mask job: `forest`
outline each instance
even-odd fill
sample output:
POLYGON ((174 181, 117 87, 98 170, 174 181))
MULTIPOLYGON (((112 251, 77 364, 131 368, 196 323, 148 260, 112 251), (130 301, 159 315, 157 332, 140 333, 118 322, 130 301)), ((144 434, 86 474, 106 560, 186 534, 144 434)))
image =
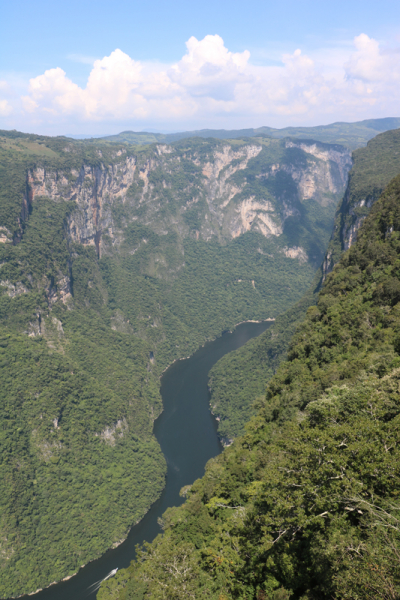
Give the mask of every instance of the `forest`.
POLYGON ((274 374, 281 361, 285 358, 289 344, 297 326, 305 317, 307 309, 316 302, 321 283, 343 252, 348 248, 352 227, 358 226, 368 214, 372 206, 392 179, 400 172, 400 134, 398 129, 377 136, 370 141, 365 148, 361 148, 352 153, 353 163, 346 191, 337 208, 333 233, 322 265, 315 275, 313 283, 299 301, 286 311, 277 317, 274 327, 242 348, 224 357, 215 365, 210 373, 211 405, 214 414, 219 417, 218 430, 222 439, 227 441, 244 432, 244 425, 256 411, 255 404, 258 397, 263 396, 267 382, 274 374))
POLYGON ((240 140, 183 139, 168 146, 135 146, 104 141, 92 142, 3 131, 0 136, 0 334, 1 346, 0 397, 0 488, 0 596, 8 597, 30 592, 75 573, 81 566, 121 542, 159 496, 165 484, 166 463, 153 433, 153 423, 162 410, 158 379, 165 367, 244 320, 274 318, 298 301, 311 284, 329 241, 336 205, 342 194, 351 160, 349 150, 338 145, 267 138, 240 140), (303 197, 301 178, 311 179, 316 190, 313 196, 303 197))
POLYGON ((138 550, 138 556, 131 566, 103 585, 98 595, 99 600, 205 598, 216 599, 355 599, 398 598, 400 591, 399 549, 399 436, 400 400, 399 396, 400 350, 400 175, 387 187, 362 224, 357 241, 342 257, 322 285, 316 305, 309 307, 290 344, 286 358, 268 384, 266 394, 258 402, 258 412, 247 424, 245 433, 207 465, 205 476, 183 491, 187 500, 181 507, 167 509, 162 522, 164 533, 138 550))
MULTIPOLYGON (((317 589, 329 599, 336 593, 334 573, 348 563, 349 591, 358 585, 356 575, 371 550, 372 534, 396 551, 396 539, 374 530, 365 502, 397 519, 391 489, 380 484, 358 497, 353 482, 334 503, 323 479, 326 468, 335 482, 347 469, 352 482, 364 472, 369 413, 363 407, 368 394, 377 399, 376 440, 385 439, 387 453, 377 460, 389 460, 397 448, 391 446, 396 400, 386 409, 385 391, 392 398, 396 384, 397 224, 398 181, 390 185, 381 201, 375 201, 399 169, 399 133, 384 132, 351 155, 348 148, 337 143, 266 136, 233 139, 183 138, 168 144, 133 145, 124 141, 80 141, 0 131, 0 397, 0 488, 0 596, 24 594, 75 573, 79 567, 121 542, 159 496, 165 484, 166 463, 153 433, 153 423, 162 410, 158 379, 168 365, 244 320, 276 319, 275 325, 259 338, 220 362, 210 374, 211 408, 220 418, 219 434, 226 443, 235 442, 208 465, 205 477, 186 490, 187 501, 180 509, 169 508, 162 521, 164 536, 142 549, 137 562, 100 590, 99 597, 122 598, 258 598, 308 598, 317 589), (315 461, 314 432, 326 438, 327 457, 313 480, 304 464, 315 461), (338 538, 360 544, 357 558, 333 553, 338 538), (335 267, 348 239, 363 220, 363 235, 335 267), (320 544, 331 549, 317 569, 311 566, 320 544), (290 454, 298 461, 290 484, 285 478, 290 454), (342 437, 344 458, 335 457, 337 436, 342 437), (174 568, 185 578, 172 582, 167 575, 174 568), (358 384, 355 402, 343 390, 358 384), (360 462, 351 459, 360 438, 360 462), (388 235, 381 237, 376 214, 380 218, 388 235), (286 491, 299 489, 293 501, 286 491)), ((379 571, 394 586, 392 563, 377 555, 379 571)))

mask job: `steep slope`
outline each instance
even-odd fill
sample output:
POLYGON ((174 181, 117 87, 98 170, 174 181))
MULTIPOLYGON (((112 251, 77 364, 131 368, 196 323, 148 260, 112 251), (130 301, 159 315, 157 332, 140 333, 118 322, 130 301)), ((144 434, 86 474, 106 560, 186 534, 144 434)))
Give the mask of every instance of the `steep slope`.
MULTIPOLYGON (((199 345, 242 320, 273 317, 298 299, 305 290, 325 250, 335 204, 344 188, 351 163, 349 153, 341 147, 305 142, 263 140, 262 144, 251 141, 223 143, 213 140, 185 140, 173 146, 147 147, 138 151, 119 149, 112 163, 100 159, 99 153, 112 152, 114 145, 97 151, 97 163, 67 170, 36 167, 28 171, 27 181, 26 214, 39 197, 74 201, 76 207, 68 218, 67 235, 71 242, 94 247, 100 261, 99 266, 107 288, 110 305, 116 310, 116 321, 129 322, 132 331, 151 343, 156 364, 161 370, 174 359, 190 354, 199 345)), ((69 281, 63 276, 53 283, 53 289, 68 291, 69 281)))
POLYGON ((158 377, 166 366, 242 320, 273 317, 295 302, 307 288, 326 249, 336 203, 344 188, 351 163, 349 152, 340 146, 290 140, 185 140, 169 146, 160 144, 138 148, 115 144, 79 142, 4 131, 0 137, 0 345, 3 350, 0 374, 1 487, 0 512, 0 595, 9 596, 29 592, 75 572, 79 566, 125 538, 129 527, 143 516, 164 485, 165 462, 152 432, 153 422, 162 409, 158 377))
MULTIPOLYGON (((251 341, 242 348, 226 356, 217 363, 210 373, 211 401, 212 410, 219 418, 219 434, 226 441, 243 432, 244 425, 255 411, 253 404, 256 398, 264 394, 266 385, 285 356, 291 338, 298 324, 304 317, 308 307, 315 304, 321 276, 319 271, 312 285, 298 304, 279 317, 273 327, 258 338, 251 341)), ((327 274, 343 252, 355 242, 357 231, 374 203, 390 180, 400 172, 400 129, 379 135, 368 143, 366 148, 358 150, 353 153, 354 164, 350 173, 348 186, 337 213, 333 235, 323 265, 323 277, 327 274)))
POLYGON ((74 243, 68 235, 68 224, 75 207, 74 202, 35 198, 30 201, 25 180, 35 161, 47 168, 95 160, 94 156, 69 156, 64 162, 56 140, 52 149, 25 136, 14 143, 8 139, 2 143, 2 223, 5 240, 1 247, 0 345, 1 349, 0 400, 1 497, 0 504, 0 595, 6 597, 33 590, 75 572, 79 567, 125 537, 130 526, 142 517, 164 486, 165 461, 152 433, 153 419, 161 410, 157 379, 150 369, 148 344, 144 341, 113 330, 111 316, 104 303, 107 291, 101 280, 95 248, 74 243))
POLYGON ((366 148, 360 149, 353 153, 354 166, 350 175, 346 192, 338 208, 333 235, 323 265, 324 276, 331 271, 334 265, 339 260, 341 253, 349 248, 356 239, 358 230, 373 204, 379 197, 383 190, 388 184, 399 172, 400 158, 400 129, 378 135, 369 142, 366 148))
POLYGON ((163 518, 164 534, 143 548, 136 562, 103 585, 98 595, 99 600, 192 598, 229 599, 237 598, 287 600, 364 598, 377 599, 397 598, 400 593, 400 573, 398 559, 400 549, 398 492, 399 488, 400 364, 399 347, 400 317, 400 181, 399 175, 374 205, 359 231, 358 240, 342 258, 322 286, 317 306, 310 308, 290 347, 288 357, 268 386, 266 398, 243 437, 238 439, 218 457, 209 462, 205 476, 184 493, 189 497, 182 507, 168 509, 163 518))
POLYGON ((297 328, 304 319, 308 308, 316 303, 318 294, 321 275, 319 270, 312 285, 298 302, 282 314, 277 317, 271 328, 258 337, 246 343, 243 347, 228 354, 217 362, 209 373, 210 402, 211 410, 218 420, 218 434, 223 444, 228 445, 238 436, 244 433, 246 424, 257 412, 259 403, 264 397, 267 384, 276 372, 281 362, 285 360, 290 342, 297 328))

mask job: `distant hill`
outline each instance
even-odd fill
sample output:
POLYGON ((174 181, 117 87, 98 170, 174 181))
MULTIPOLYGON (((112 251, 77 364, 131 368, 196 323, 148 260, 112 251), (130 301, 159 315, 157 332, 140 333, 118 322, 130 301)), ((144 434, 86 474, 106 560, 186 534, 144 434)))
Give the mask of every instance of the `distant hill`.
POLYGON ((144 145, 157 142, 170 143, 186 138, 195 137, 225 139, 231 139, 255 137, 267 137, 280 139, 288 136, 303 139, 311 139, 323 142, 343 145, 352 150, 365 146, 367 142, 378 134, 390 130, 400 128, 400 118, 393 117, 378 119, 371 119, 352 123, 340 122, 312 127, 288 127, 280 129, 265 127, 234 130, 219 130, 207 129, 166 134, 149 132, 141 132, 125 131, 113 136, 104 136, 102 140, 114 143, 126 143, 136 145, 144 145))

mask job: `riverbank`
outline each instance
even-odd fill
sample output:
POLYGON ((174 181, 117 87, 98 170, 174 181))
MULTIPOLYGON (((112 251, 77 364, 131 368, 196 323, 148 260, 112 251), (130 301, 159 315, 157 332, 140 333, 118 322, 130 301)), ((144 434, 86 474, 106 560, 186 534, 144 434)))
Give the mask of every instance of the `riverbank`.
POLYGON ((161 372, 160 379, 163 375, 171 366, 180 361, 183 361, 189 359, 201 348, 205 347, 206 344, 210 343, 215 341, 227 333, 231 333, 239 326, 248 323, 252 323, 259 324, 267 322, 273 322, 277 319, 273 318, 269 318, 261 320, 248 320, 242 321, 234 325, 233 329, 223 331, 221 334, 213 338, 208 339, 200 346, 190 355, 186 357, 177 358, 171 363, 161 372))
POLYGON ((240 347, 250 339, 263 332, 262 322, 253 322, 238 324, 232 333, 225 333, 214 340, 207 342, 188 358, 174 361, 160 379, 160 388, 163 401, 163 411, 154 423, 154 432, 168 465, 166 485, 160 497, 149 509, 140 521, 132 526, 126 538, 117 548, 110 549, 99 557, 92 560, 74 574, 39 591, 20 597, 25 598, 34 596, 36 600, 86 600, 88 586, 101 579, 114 568, 126 568, 135 555, 135 546, 146 541, 151 541, 160 531, 158 520, 169 506, 179 505, 183 500, 179 495, 180 489, 203 475, 206 462, 222 451, 222 446, 218 438, 216 420, 210 412, 208 392, 208 374, 212 366, 224 355, 240 347))

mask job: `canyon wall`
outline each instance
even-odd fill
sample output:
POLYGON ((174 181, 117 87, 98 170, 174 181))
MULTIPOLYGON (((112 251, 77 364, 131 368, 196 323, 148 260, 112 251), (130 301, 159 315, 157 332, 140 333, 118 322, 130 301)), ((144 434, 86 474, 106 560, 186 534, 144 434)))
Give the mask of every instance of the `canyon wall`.
MULTIPOLYGON (((281 236, 287 217, 300 217, 300 206, 304 201, 314 200, 323 206, 334 201, 344 190, 351 165, 350 152, 344 148, 315 143, 287 141, 279 144, 278 161, 271 157, 271 149, 254 143, 233 144, 219 143, 204 153, 202 148, 184 150, 172 146, 158 145, 144 156, 122 156, 117 164, 82 165, 79 170, 50 170, 40 167, 30 169, 27 174, 27 195, 22 213, 22 219, 28 218, 27 204, 33 204, 37 197, 46 197, 57 201, 75 201, 76 208, 69 217, 68 234, 72 241, 95 246, 99 256, 122 244, 124 227, 130 222, 136 221, 151 227, 159 235, 175 231, 180 239, 191 235, 206 241, 214 238, 223 243, 248 231, 257 231, 266 237, 281 236), (264 186, 262 195, 255 187, 254 181, 264 186), (115 212, 124 212, 122 220, 115 219, 115 212), (187 216, 196 212, 193 226, 187 216)), ((287 256, 297 257, 293 252, 287 256)))

